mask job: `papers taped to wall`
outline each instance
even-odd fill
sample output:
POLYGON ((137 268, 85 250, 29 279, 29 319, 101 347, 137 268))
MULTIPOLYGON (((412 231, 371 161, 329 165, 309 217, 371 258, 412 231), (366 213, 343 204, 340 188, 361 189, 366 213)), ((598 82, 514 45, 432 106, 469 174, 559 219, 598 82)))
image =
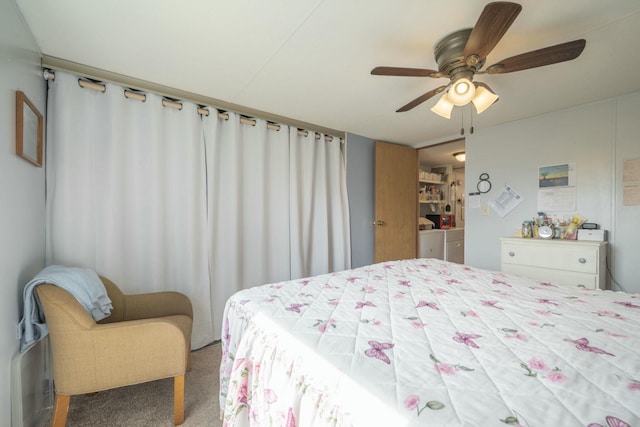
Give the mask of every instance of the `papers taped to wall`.
POLYGON ((492 199, 487 203, 500 217, 504 217, 510 212, 525 199, 509 186, 506 186, 504 190, 499 193, 492 199))

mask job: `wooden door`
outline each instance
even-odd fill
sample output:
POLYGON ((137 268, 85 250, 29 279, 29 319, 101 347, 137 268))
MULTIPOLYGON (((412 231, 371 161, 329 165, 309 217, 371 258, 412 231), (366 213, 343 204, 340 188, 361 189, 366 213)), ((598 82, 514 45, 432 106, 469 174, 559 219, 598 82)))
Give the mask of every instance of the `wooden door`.
POLYGON ((375 232, 374 243, 375 248, 374 253, 375 262, 415 258, 417 253, 417 228, 418 204, 417 206, 418 178, 417 169, 418 165, 417 150, 411 147, 381 142, 375 142, 375 211, 374 228, 375 232))

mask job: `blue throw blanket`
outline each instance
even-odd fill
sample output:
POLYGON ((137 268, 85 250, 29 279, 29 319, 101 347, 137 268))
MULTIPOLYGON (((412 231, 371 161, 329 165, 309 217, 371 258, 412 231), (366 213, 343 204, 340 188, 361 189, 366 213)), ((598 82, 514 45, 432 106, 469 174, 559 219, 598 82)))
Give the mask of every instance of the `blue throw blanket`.
POLYGON ((103 319, 109 316, 113 307, 102 282, 96 272, 91 269, 53 265, 42 269, 24 288, 24 312, 23 317, 19 324, 19 333, 21 341, 20 351, 24 352, 35 342, 45 337, 49 333, 45 321, 45 317, 38 298, 34 290, 37 285, 45 283, 53 284, 70 292, 80 302, 96 321, 103 319))

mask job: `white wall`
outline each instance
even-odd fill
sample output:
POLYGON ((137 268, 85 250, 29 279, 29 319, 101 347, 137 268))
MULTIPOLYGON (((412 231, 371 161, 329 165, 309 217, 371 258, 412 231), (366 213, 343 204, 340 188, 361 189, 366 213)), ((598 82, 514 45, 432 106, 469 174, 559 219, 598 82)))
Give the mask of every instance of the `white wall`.
POLYGON ((36 167, 15 155, 15 90, 22 90, 36 106, 41 113, 45 114, 46 85, 40 74, 40 55, 37 47, 13 0, 0 0, 0 206, 0 426, 11 426, 10 366, 12 357, 17 353, 19 343, 16 337, 17 324, 22 314, 22 291, 25 284, 45 265, 45 188, 44 169, 36 167))
POLYGON ((622 183, 623 160, 640 159, 640 91, 617 99, 616 112, 615 183, 616 187, 615 196, 614 231, 615 243, 610 263, 615 280, 629 291, 640 293, 640 281, 637 270, 640 259, 640 206, 623 206, 622 183))
POLYGON ((632 274, 640 252, 640 206, 622 207, 621 185, 622 159, 640 156, 639 130, 640 104, 640 92, 634 94, 525 119, 485 129, 476 129, 476 133, 466 138, 466 193, 475 191, 479 175, 484 172, 488 173, 493 186, 492 191, 481 197, 481 204, 485 204, 508 184, 524 198, 524 202, 502 219, 491 209, 488 217, 482 215, 482 209, 470 207, 467 199, 465 241, 465 262, 473 266, 500 270, 500 237, 513 235, 514 230, 520 227, 523 220, 532 218, 537 211, 537 179, 539 166, 572 163, 576 165, 577 212, 609 231, 609 259, 614 276, 628 291, 640 292, 640 282, 632 274))

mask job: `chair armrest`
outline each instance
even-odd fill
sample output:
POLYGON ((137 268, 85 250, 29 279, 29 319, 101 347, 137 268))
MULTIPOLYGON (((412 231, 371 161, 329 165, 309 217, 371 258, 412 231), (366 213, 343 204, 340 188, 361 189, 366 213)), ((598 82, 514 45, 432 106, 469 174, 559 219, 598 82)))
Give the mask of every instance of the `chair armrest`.
POLYGON ((145 319, 175 315, 182 315, 193 318, 193 312, 192 305, 188 297, 181 293, 173 291, 164 291, 162 292, 124 295, 124 320, 130 320, 145 319))
MULTIPOLYGON (((54 362, 54 370, 63 369, 55 378, 57 391, 63 394, 81 394, 185 374, 187 360, 186 339, 179 325, 181 315, 173 318, 149 319, 129 321, 107 324, 97 324, 88 330, 81 332, 77 335, 85 335, 84 339, 76 337, 86 345, 71 349, 72 345, 65 345, 63 361, 59 366, 54 362)), ((185 317, 183 321, 190 322, 185 317)))

